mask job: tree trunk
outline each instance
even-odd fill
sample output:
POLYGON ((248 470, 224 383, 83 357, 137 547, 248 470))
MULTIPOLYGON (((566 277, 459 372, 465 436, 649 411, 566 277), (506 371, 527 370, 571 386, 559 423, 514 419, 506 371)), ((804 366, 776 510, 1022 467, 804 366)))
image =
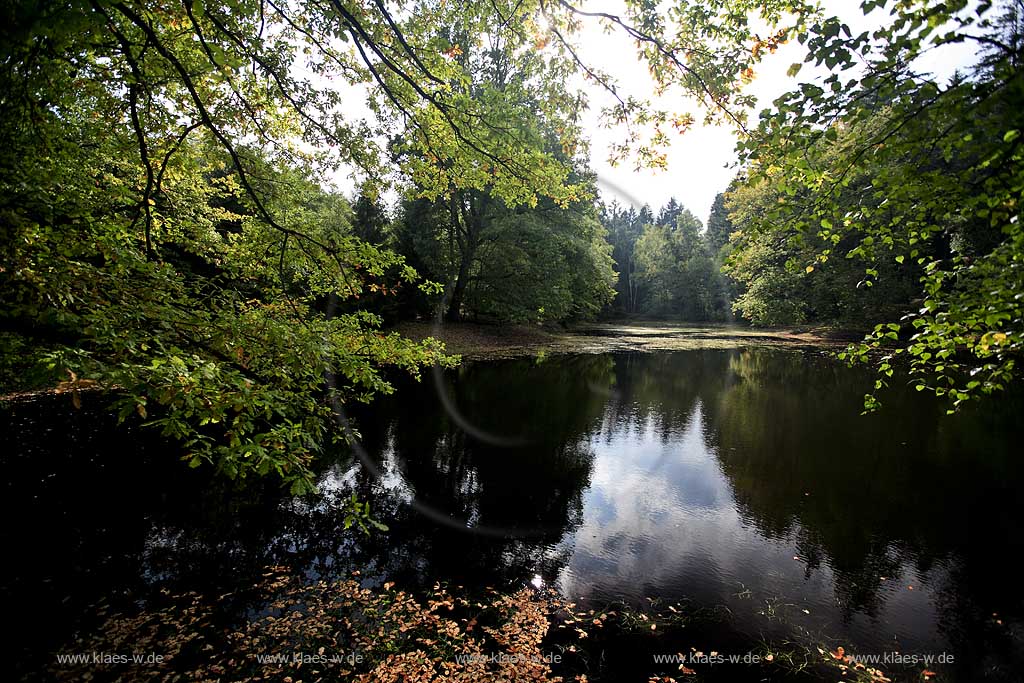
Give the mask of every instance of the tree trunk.
POLYGON ((462 320, 462 311, 472 263, 479 240, 481 209, 473 210, 465 205, 466 197, 453 191, 449 201, 449 206, 454 234, 454 242, 457 246, 459 259, 459 267, 454 281, 450 283, 447 294, 447 305, 444 317, 447 322, 457 322, 462 320))
POLYGON ((465 293, 471 256, 464 252, 461 257, 459 270, 455 280, 452 284, 448 299, 447 309, 445 313, 445 320, 449 322, 459 322, 462 318, 461 309, 465 293))

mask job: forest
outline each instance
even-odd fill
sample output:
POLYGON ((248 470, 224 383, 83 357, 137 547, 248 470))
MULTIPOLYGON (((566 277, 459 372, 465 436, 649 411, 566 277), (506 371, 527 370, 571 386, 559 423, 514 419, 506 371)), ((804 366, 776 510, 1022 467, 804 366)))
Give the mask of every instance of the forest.
POLYGON ((210 461, 226 472, 275 470, 289 481, 302 482, 306 460, 326 443, 320 385, 325 366, 337 377, 341 401, 387 390, 380 368, 393 365, 412 371, 444 359, 440 347, 380 332, 384 320, 441 312, 448 321, 561 322, 611 315, 658 315, 693 321, 741 320, 756 325, 819 323, 866 329, 871 333, 849 356, 866 360, 870 349, 894 347, 878 364, 883 384, 896 353, 906 358, 921 387, 959 402, 1000 388, 1014 376, 1021 331, 1020 7, 1016 4, 898 3, 890 25, 862 33, 806 4, 777 1, 717 3, 713 12, 683 1, 664 19, 653 6, 627 2, 628 15, 591 13, 567 3, 352 6, 337 1, 307 9, 271 2, 13 4, 7 9, 2 77, 3 355, 7 378, 121 387, 123 413, 159 411, 153 423, 193 451, 192 464, 210 461), (686 131, 694 116, 665 110, 582 61, 572 42, 588 17, 631 36, 658 84, 696 97, 708 118, 740 126, 738 176, 702 222, 674 200, 657 210, 599 203, 580 119, 586 97, 567 85, 572 73, 616 96, 603 115, 626 128, 614 153, 657 167, 668 128, 686 131), (759 63, 789 39, 806 45, 806 61, 825 67, 821 81, 802 83, 753 120, 742 87, 759 63), (968 40, 978 45, 978 62, 943 83, 915 71, 915 57, 939 46, 968 40), (325 172, 345 165, 363 177, 359 196, 351 199, 324 187, 325 172), (346 102, 359 88, 372 118, 346 117, 346 102), (379 193, 390 180, 403 198, 391 213, 381 205, 379 193), (775 28, 771 35, 751 34, 746 13, 775 28), (212 435, 209 424, 225 424, 227 439, 212 435))
MULTIPOLYGON (((592 326, 698 326, 711 335, 816 333, 857 342, 828 347, 836 368, 864 374, 849 415, 882 420, 908 403, 955 419, 1017 400, 1024 344, 1024 75, 1024 0, 863 0, 859 3, 770 0, 576 2, 572 0, 14 0, 0 8, 0 388, 5 402, 49 395, 78 411, 95 409, 172 447, 178 467, 239 485, 268 485, 286 496, 324 495, 325 470, 377 417, 349 424, 347 415, 415 394, 408 381, 441 384, 481 372, 435 337, 404 334, 408 323, 551 334, 582 334, 592 326), (596 143, 622 173, 683 174, 668 162, 674 142, 713 129, 729 130, 733 144, 728 183, 708 194, 709 213, 683 205, 684 186, 654 207, 609 190, 597 169, 596 143), (751 91, 774 68, 781 87, 770 99, 751 91), (619 41, 609 67, 598 58, 601 35, 619 41)), ((776 379, 756 355, 694 363, 665 360, 705 386, 702 400, 686 398, 686 410, 727 429, 771 429, 768 419, 743 415, 738 394, 701 373, 776 379)), ((618 358, 584 374, 610 396, 635 395, 665 409, 690 389, 653 399, 657 370, 618 358)), ((449 482, 437 486, 458 498, 480 481, 446 460, 459 440, 430 437, 449 482)), ((383 533, 367 488, 344 500, 345 527, 383 533)), ((449 389, 462 405, 505 400, 468 380, 449 389)), ((551 452, 568 458, 600 411, 595 407, 551 452)), ((788 359, 776 367, 814 388, 832 376, 806 379, 788 359)), ((749 473, 739 461, 723 468, 739 492, 749 473)), ((558 515, 586 519, 581 492, 558 515)), ((668 415, 663 433, 682 434, 684 421, 668 415)), ((567 397, 550 415, 591 400, 567 397)), ((574 460, 572 487, 589 490, 574 460)), ((399 452, 381 435, 379 453, 399 452)), ((698 174, 704 159, 682 160, 698 174)), ((752 406, 769 404, 751 388, 752 406)))

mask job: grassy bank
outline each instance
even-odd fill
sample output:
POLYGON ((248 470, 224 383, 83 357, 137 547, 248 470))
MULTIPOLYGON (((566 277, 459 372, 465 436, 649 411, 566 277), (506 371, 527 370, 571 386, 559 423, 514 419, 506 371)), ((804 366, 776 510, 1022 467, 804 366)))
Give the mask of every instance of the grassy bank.
POLYGON ((406 322, 395 327, 399 332, 417 341, 432 336, 444 342, 448 351, 470 359, 495 359, 561 353, 598 353, 624 351, 666 351, 711 348, 733 348, 752 345, 766 345, 786 347, 840 347, 854 339, 860 339, 860 335, 821 328, 754 328, 732 325, 694 325, 645 320, 633 321, 590 323, 562 329, 525 325, 505 326, 470 323, 453 323, 406 322))

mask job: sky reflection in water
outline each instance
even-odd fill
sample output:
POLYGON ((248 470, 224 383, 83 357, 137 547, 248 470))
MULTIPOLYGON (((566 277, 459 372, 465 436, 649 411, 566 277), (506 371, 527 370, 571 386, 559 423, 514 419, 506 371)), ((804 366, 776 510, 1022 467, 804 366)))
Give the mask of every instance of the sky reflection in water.
POLYGON ((866 647, 935 652, 969 638, 986 611, 1019 605, 1019 593, 995 543, 1020 545, 1019 535, 1002 536, 1019 510, 1012 484, 1022 479, 1012 445, 1021 433, 1009 408, 975 410, 954 418, 910 392, 890 392, 881 415, 858 415, 871 375, 840 366, 818 353, 757 349, 555 358, 538 365, 521 360, 470 366, 450 375, 444 388, 457 398, 461 411, 483 429, 526 436, 527 445, 509 449, 466 437, 449 423, 430 385, 400 392, 400 398, 361 418, 368 451, 378 453, 388 475, 376 488, 411 496, 474 524, 546 531, 542 539, 520 541, 527 551, 507 555, 508 562, 523 562, 523 576, 537 569, 547 582, 573 598, 641 604, 649 597, 729 608, 736 629, 752 636, 798 629, 866 647))
POLYGON ((883 396, 883 412, 860 417, 862 396, 874 379, 817 353, 753 347, 643 354, 586 355, 468 364, 442 376, 441 387, 480 431, 509 437, 496 444, 466 434, 446 412, 432 381, 401 383, 396 393, 352 413, 367 454, 384 472, 378 481, 345 451, 321 463, 321 493, 308 499, 291 499, 270 481, 238 486, 182 466, 173 448, 146 430, 120 428, 99 402, 76 412, 70 406, 25 404, 2 414, 8 446, 5 519, 31 521, 5 526, 3 544, 18 549, 17 560, 0 566, 0 596, 12 612, 26 615, 10 644, 29 671, 103 600, 140 605, 158 589, 226 592, 257 578, 267 565, 284 564, 311 578, 348 576, 352 569, 414 589, 441 580, 472 589, 493 586, 512 589, 537 580, 583 602, 644 604, 650 598, 715 610, 738 643, 797 634, 846 644, 850 651, 956 652, 972 677, 996 660, 1024 666, 1019 633, 1024 632, 1024 591, 1014 559, 1022 554, 1020 485, 1024 480, 1020 397, 1004 396, 951 417, 916 393, 896 389, 883 396), (341 507, 354 491, 391 530, 368 536, 344 529, 341 507), (443 526, 409 506, 413 499, 444 518, 463 521, 443 526), (515 533, 474 534, 479 527, 515 533))

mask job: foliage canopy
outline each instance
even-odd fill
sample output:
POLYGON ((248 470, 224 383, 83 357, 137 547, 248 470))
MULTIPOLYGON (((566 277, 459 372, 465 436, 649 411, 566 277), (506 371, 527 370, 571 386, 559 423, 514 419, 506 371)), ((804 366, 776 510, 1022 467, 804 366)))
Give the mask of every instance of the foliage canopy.
MULTIPOLYGON (((741 227, 729 268, 749 288, 736 304, 756 320, 770 323, 775 315, 798 319, 802 310, 780 311, 772 299, 799 307, 801 287, 817 287, 834 292, 885 289, 883 297, 858 296, 861 318, 879 322, 864 343, 851 348, 846 357, 864 362, 880 352, 878 390, 893 376, 893 359, 906 356, 917 387, 951 399, 953 408, 971 397, 1003 388, 1017 373, 1016 360, 1024 343, 1024 239, 1019 218, 1024 181, 1020 135, 1024 105, 1021 74, 1023 3, 897 2, 866 0, 861 11, 878 13, 880 29, 856 34, 838 17, 825 18, 798 36, 808 49, 806 61, 825 66, 828 75, 819 82, 803 82, 762 114, 757 131, 740 146, 745 172, 732 196, 734 214, 741 227), (978 64, 944 82, 919 70, 920 57, 947 44, 974 42, 981 48, 978 64)), ((849 295, 832 305, 857 306, 849 295)), ((877 406, 876 398, 868 395, 865 407, 877 406)))

